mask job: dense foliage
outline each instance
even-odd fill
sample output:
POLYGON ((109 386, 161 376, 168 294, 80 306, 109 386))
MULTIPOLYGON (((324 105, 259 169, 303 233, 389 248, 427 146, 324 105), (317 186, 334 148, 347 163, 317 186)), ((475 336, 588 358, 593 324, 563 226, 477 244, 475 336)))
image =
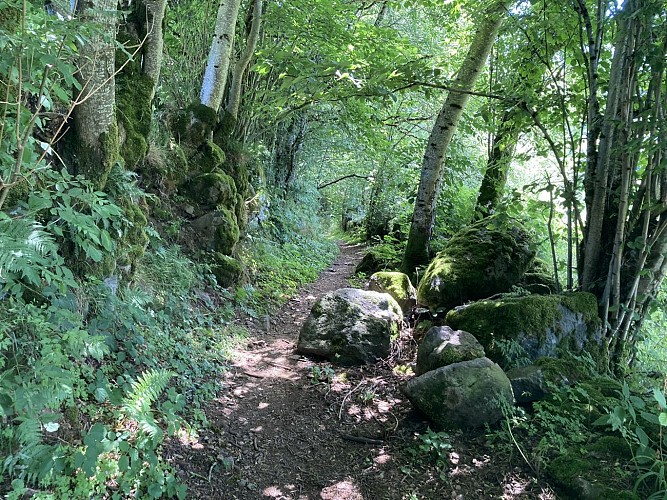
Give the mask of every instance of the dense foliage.
MULTIPOLYGON (((455 128, 453 139, 439 159, 421 243, 432 258, 459 229, 490 215, 524 220, 557 291, 582 289, 596 294, 608 355, 603 376, 587 365, 576 385, 553 384, 551 398, 534 406, 532 414, 508 409, 504 427, 492 435, 500 449, 515 450, 537 473, 547 467, 555 481, 611 447, 610 436, 622 440, 619 488, 665 497, 666 360, 664 275, 667 270, 665 143, 665 2, 656 0, 538 2, 494 2, 493 29, 484 30, 491 11, 485 1, 356 1, 230 2, 241 14, 224 13, 217 3, 198 0, 119 2, 95 0, 74 6, 61 1, 0 0, 0 492, 9 498, 182 497, 186 493, 161 453, 165 440, 185 438, 207 422, 201 404, 215 395, 232 347, 245 332, 234 324, 235 314, 264 317, 324 268, 336 253, 327 231, 369 244, 373 265, 384 270, 402 265, 418 279, 424 270, 404 256, 423 197, 427 153, 440 126, 455 128), (448 106, 461 116, 442 125, 435 118, 448 106), (203 97, 211 88, 223 102, 213 105, 203 97), (461 69, 485 67, 464 81, 461 69), (205 67, 230 69, 210 77, 205 67), (625 375, 624 384, 607 377, 625 375)), ((424 434, 420 452, 442 459, 447 434, 424 434)))

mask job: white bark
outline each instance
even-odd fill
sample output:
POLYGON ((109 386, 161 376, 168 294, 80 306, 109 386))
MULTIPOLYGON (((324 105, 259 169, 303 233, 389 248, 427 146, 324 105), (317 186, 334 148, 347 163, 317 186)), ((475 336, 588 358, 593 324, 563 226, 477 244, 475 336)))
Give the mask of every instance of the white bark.
POLYGON ((231 53, 234 41, 236 23, 240 4, 240 0, 221 0, 218 11, 214 33, 203 80, 200 96, 201 103, 206 106, 218 111, 220 107, 224 93, 230 63, 231 53))

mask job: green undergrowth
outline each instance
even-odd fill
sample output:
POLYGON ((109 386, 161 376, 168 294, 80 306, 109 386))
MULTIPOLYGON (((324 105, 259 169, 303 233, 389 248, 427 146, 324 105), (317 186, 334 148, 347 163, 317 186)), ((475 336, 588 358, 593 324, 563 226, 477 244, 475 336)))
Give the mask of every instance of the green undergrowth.
POLYGON ((276 200, 272 208, 270 217, 257 226, 247 237, 241 253, 241 258, 248 270, 250 284, 237 291, 237 297, 246 301, 248 313, 257 315, 267 313, 276 308, 297 292, 302 285, 316 280, 320 272, 332 263, 338 252, 338 247, 322 226, 320 220, 308 208, 290 200, 276 200))
MULTIPOLYGON (((206 420, 200 405, 217 394, 219 376, 226 368, 231 349, 246 333, 230 324, 234 308, 232 294, 216 287, 207 269, 192 262, 174 248, 163 248, 157 243, 138 264, 132 282, 119 282, 116 278, 58 281, 39 290, 39 300, 29 300, 38 281, 19 278, 29 264, 23 263, 9 289, 5 288, 0 303, 0 450, 0 493, 17 499, 30 492, 31 498, 135 498, 185 497, 185 490, 160 452, 165 441, 179 433, 193 433, 206 420), (25 282, 32 289, 19 290, 25 282)), ((54 247, 40 255, 42 260, 69 276, 54 247)))
POLYGON ((497 452, 509 455, 530 468, 538 478, 545 477, 563 498, 638 499, 642 498, 663 499, 667 497, 666 458, 667 407, 665 403, 665 386, 654 386, 647 390, 646 383, 619 381, 598 373, 589 355, 554 360, 561 362, 541 366, 545 371, 548 393, 544 399, 526 407, 505 407, 506 416, 499 429, 489 432, 489 442, 497 452), (576 370, 568 369, 569 365, 576 366, 576 370))

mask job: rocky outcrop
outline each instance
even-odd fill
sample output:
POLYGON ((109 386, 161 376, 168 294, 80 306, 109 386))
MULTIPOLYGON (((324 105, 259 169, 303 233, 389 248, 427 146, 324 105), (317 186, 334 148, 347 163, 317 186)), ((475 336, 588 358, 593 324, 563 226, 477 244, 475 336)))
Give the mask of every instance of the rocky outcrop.
POLYGON ((408 276, 404 273, 383 271, 374 273, 370 278, 368 286, 369 290, 390 294, 397 302, 405 315, 416 305, 416 290, 412 284, 408 276))
POLYGON ((448 326, 434 327, 429 329, 418 349, 416 367, 416 374, 420 375, 432 370, 455 363, 471 360, 485 356, 484 349, 474 336, 465 331, 453 330, 448 326))
POLYGON ((510 290, 511 286, 517 283, 528 269, 535 254, 529 234, 518 224, 493 218, 475 223, 452 237, 446 244, 444 248, 429 265, 418 288, 418 303, 431 308, 447 310, 471 300, 477 300, 510 290))
POLYGON ((371 363, 390 354, 391 342, 398 334, 402 316, 401 308, 390 295, 381 293, 350 288, 343 288, 322 296, 313 306, 310 314, 301 329, 296 349, 301 353, 321 356, 343 365, 371 363))
POLYGON ((559 348, 564 348, 575 354, 585 350, 597 361, 605 356, 602 336, 601 323, 597 313, 597 302, 594 295, 584 292, 543 296, 538 295, 479 301, 451 311, 447 314, 445 322, 453 328, 468 331, 484 346, 487 356, 498 361, 502 361, 502 353, 498 341, 511 342, 520 348, 524 357, 533 360, 543 356, 555 357, 559 348))
POLYGON ((445 427, 452 425, 465 428, 481 426, 499 421, 503 415, 502 406, 508 404, 513 405, 513 394, 510 381, 500 367, 487 358, 478 358, 473 360, 456 363, 430 371, 409 381, 405 388, 405 393, 413 404, 438 426, 445 427))

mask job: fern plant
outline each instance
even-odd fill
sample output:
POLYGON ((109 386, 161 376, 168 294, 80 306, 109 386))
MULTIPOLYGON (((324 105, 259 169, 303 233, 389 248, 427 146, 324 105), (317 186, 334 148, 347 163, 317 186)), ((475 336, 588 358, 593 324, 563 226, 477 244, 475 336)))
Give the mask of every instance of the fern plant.
POLYGON ((76 284, 72 272, 66 267, 63 259, 58 253, 58 247, 53 238, 38 221, 30 218, 22 218, 12 219, 0 211, 0 294, 10 294, 20 298, 27 288, 37 290, 42 288, 43 284, 55 285, 62 289, 69 287, 74 288, 76 284))

